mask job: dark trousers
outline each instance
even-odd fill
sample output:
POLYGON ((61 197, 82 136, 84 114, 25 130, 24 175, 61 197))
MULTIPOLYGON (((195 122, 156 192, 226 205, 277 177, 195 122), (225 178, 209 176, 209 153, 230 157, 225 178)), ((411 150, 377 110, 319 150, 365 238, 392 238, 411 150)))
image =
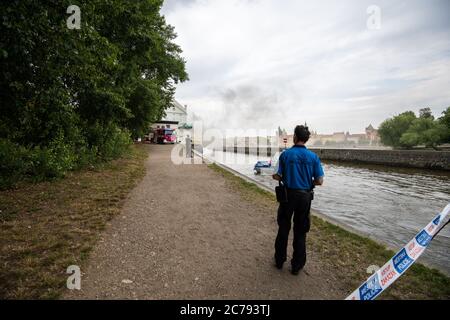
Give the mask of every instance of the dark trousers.
POLYGON ((294 216, 293 221, 294 225, 293 226, 294 237, 293 242, 293 256, 291 262, 293 270, 298 270, 304 267, 306 260, 306 235, 310 228, 310 218, 311 196, 309 193, 302 192, 294 190, 288 190, 288 203, 280 203, 278 211, 277 220, 279 228, 275 244, 275 259, 277 263, 282 263, 286 261, 287 257, 287 252, 288 238, 291 227, 292 216, 294 216))

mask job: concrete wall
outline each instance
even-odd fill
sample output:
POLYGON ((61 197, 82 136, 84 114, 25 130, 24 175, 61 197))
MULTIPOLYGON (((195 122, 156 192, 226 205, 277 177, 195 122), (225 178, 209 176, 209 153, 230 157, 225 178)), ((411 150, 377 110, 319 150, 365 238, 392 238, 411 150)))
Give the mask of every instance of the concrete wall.
MULTIPOLYGON (((402 167, 423 168, 450 171, 450 151, 413 150, 384 150, 362 149, 326 149, 308 148, 313 152, 317 153, 322 160, 330 160, 346 162, 354 162, 386 165, 391 166, 402 167)), ((259 148, 245 146, 240 148, 234 147, 224 147, 222 151, 235 152, 249 154, 253 154, 261 156, 273 156, 276 152, 284 150, 282 148, 272 147, 265 147, 259 148)))
POLYGON ((329 160, 366 163, 387 165, 392 166, 405 167, 424 168, 446 170, 450 170, 450 151, 435 151, 425 150, 421 151, 417 150, 374 150, 352 149, 319 149, 309 148, 313 151, 323 160, 329 160))
POLYGON ((275 147, 267 146, 269 147, 258 147, 260 148, 255 147, 243 146, 239 147, 227 146, 222 149, 222 151, 227 152, 257 155, 258 156, 270 157, 275 155, 277 152, 282 150, 281 148, 275 147))

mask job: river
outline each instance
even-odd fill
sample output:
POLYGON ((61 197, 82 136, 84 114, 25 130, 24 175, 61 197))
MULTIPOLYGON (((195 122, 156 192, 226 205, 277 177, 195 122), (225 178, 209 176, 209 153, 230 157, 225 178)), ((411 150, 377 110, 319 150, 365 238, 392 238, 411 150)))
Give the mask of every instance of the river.
MULTIPOLYGON (((312 207, 324 215, 334 219, 360 232, 377 241, 385 244, 394 249, 400 249, 422 229, 434 217, 450 202, 450 173, 446 172, 405 168, 398 168, 375 165, 346 164, 324 161, 323 166, 325 173, 324 186, 316 188, 312 207)), ((271 177, 272 170, 266 170, 260 175, 254 175, 253 166, 257 160, 270 160, 270 158, 226 152, 205 150, 204 155, 270 187, 275 187, 276 183, 271 177)), ((450 224, 432 242, 419 260, 450 275, 450 224)))

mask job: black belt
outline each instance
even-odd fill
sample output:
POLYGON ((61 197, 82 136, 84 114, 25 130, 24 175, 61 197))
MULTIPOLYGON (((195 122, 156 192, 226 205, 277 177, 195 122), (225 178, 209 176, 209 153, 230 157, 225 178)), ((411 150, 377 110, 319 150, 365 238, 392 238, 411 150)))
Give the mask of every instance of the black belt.
POLYGON ((308 189, 295 189, 287 188, 287 190, 292 192, 307 193, 311 193, 312 191, 308 189))

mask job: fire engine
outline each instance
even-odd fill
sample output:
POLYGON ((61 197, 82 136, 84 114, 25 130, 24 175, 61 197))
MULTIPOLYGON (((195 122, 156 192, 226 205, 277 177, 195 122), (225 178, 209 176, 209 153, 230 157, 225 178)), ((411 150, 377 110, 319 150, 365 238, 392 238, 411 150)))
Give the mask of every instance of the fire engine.
POLYGON ((159 128, 154 131, 154 143, 163 144, 174 144, 176 141, 176 136, 173 129, 165 128, 159 128))

